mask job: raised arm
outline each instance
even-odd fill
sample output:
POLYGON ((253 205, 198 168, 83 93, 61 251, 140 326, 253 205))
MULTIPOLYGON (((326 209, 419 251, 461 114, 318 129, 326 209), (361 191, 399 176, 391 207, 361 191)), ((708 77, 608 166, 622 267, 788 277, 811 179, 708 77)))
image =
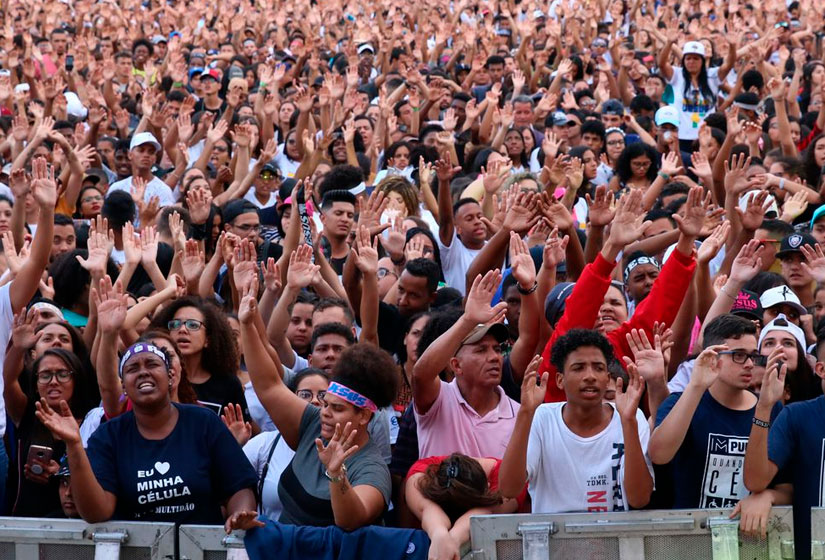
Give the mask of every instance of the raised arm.
POLYGON ((124 324, 127 314, 127 297, 119 281, 113 286, 110 278, 106 276, 100 282, 97 288, 92 287, 92 297, 95 301, 98 312, 98 335, 99 339, 97 359, 95 365, 98 384, 106 417, 110 419, 120 415, 125 409, 125 403, 123 399, 123 388, 118 371, 118 357, 117 353, 119 333, 124 324))
MULTIPOLYGON (((776 403, 782 399, 785 393, 785 384, 787 372, 787 364, 782 363, 783 354, 781 348, 773 352, 769 357, 763 380, 745 455, 744 470, 744 481, 746 488, 752 492, 758 492, 766 489, 779 470, 779 466, 770 460, 768 453, 768 440, 769 432, 766 426, 770 426, 771 413, 776 403), (761 425, 755 422, 761 420, 761 425)), ((776 428, 783 428, 782 435, 789 436, 784 432, 788 422, 779 422, 787 419, 787 408, 780 413, 776 428)), ((792 446, 789 440, 785 445, 792 446)))
POLYGON ((436 173, 438 181, 438 214, 439 238, 444 246, 449 246, 452 241, 454 230, 454 222, 452 196, 450 182, 455 174, 462 169, 459 167, 453 167, 449 162, 448 158, 443 156, 435 164, 436 173))
POLYGON ((506 308, 506 303, 502 302, 490 308, 490 302, 501 280, 501 272, 497 269, 485 274, 483 278, 479 275, 474 280, 467 296, 464 313, 458 321, 428 347, 416 363, 413 370, 413 396, 416 409, 420 414, 426 414, 438 397, 441 385, 439 374, 446 369, 461 346, 462 342, 477 325, 495 321, 502 316, 506 308))

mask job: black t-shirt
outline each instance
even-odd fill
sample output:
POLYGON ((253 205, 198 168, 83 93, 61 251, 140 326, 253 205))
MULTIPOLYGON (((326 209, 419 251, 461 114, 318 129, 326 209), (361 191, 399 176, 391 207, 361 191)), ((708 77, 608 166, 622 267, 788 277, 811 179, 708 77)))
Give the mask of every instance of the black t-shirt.
POLYGON ((219 415, 223 413, 223 408, 229 404, 240 404, 242 408, 245 418, 249 419, 249 415, 248 408, 243 388, 239 380, 234 376, 223 376, 213 375, 206 382, 197 384, 192 382, 192 384, 199 402, 203 406, 219 415))
POLYGON ((406 359, 406 352, 403 340, 405 334, 407 323, 407 318, 403 317, 396 306, 380 301, 379 306, 378 321, 377 325, 378 329, 379 346, 392 355, 398 356, 399 362, 403 363, 406 359))
POLYGON ((88 455, 94 473, 102 488, 118 497, 114 519, 166 522, 181 524, 224 524, 220 506, 238 491, 249 488, 254 491, 257 485, 256 473, 232 435, 216 415, 199 406, 174 404, 179 412, 177 423, 170 434, 162 440, 149 440, 140 435, 134 413, 130 411, 101 425, 89 439, 88 455))

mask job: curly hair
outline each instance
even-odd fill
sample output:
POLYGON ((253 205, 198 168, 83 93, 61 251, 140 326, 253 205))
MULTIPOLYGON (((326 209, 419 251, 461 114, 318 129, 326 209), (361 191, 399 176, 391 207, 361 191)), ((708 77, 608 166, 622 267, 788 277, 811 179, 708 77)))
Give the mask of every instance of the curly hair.
POLYGON ((567 357, 574 351, 582 347, 594 347, 599 349, 604 356, 607 364, 610 364, 614 357, 613 349, 607 338, 603 335, 592 329, 572 329, 558 339, 553 345, 551 353, 551 362, 559 373, 564 373, 564 368, 567 357))
POLYGON ((647 169, 646 178, 651 181, 655 179, 659 169, 658 156, 655 148, 642 142, 636 142, 627 145, 621 153, 616 164, 616 174, 620 182, 624 183, 633 177, 631 165, 631 160, 647 155, 651 162, 647 169))
POLYGON ((400 195, 407 209, 407 216, 419 216, 419 197, 418 192, 414 185, 401 175, 389 175, 379 182, 377 186, 377 191, 385 193, 385 197, 390 192, 394 192, 400 195))
POLYGON ((184 359, 175 342, 168 331, 164 329, 155 328, 145 331, 140 337, 137 342, 150 342, 154 339, 162 339, 168 342, 174 350, 177 356, 181 366, 181 371, 178 389, 178 401, 183 404, 198 404, 198 399, 195 391, 191 383, 188 379, 187 372, 184 359))
POLYGON ((89 386, 92 382, 92 373, 84 367, 80 360, 74 353, 58 348, 51 348, 46 350, 34 363, 31 370, 33 379, 29 389, 29 402, 39 401, 40 397, 37 388, 37 374, 40 362, 47 357, 54 357, 62 361, 73 374, 74 385, 73 393, 69 403, 72 414, 75 418, 84 418, 88 411, 97 406, 99 401, 91 400, 89 386))
POLYGON ((208 300, 198 297, 191 296, 178 299, 166 306, 155 315, 150 325, 151 329, 165 329, 179 309, 187 307, 195 308, 203 314, 206 338, 210 343, 201 350, 201 366, 212 375, 221 376, 235 376, 239 366, 239 357, 233 333, 222 311, 214 304, 208 300))
POLYGON ((453 522, 472 508, 497 506, 504 501, 499 492, 494 492, 490 490, 486 473, 480 463, 474 458, 458 453, 454 453, 438 464, 432 464, 427 469, 417 485, 419 491, 428 499, 440 506, 453 522))
POLYGON ((390 354, 376 346, 368 343, 357 343, 344 350, 332 371, 332 380, 360 393, 373 401, 377 407, 382 408, 391 405, 397 396, 400 382, 400 373, 397 365, 390 354))

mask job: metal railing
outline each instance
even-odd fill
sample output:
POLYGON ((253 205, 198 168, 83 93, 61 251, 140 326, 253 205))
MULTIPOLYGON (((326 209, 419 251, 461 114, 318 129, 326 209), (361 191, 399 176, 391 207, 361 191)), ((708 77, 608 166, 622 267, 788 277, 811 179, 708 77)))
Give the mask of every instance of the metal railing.
MULTIPOLYGON (((471 521, 471 551, 468 557, 474 560, 545 560, 549 559, 650 560, 732 560, 747 559, 781 560, 794 559, 792 511, 790 507, 773 508, 768 524, 768 538, 763 540, 739 535, 738 521, 728 519, 732 510, 664 510, 605 513, 497 515, 473 517, 471 521)), ((825 522, 825 510, 822 515, 825 522)))
POLYGON ((223 527, 200 525, 180 526, 179 533, 180 560, 248 560, 244 545, 244 532, 240 531, 235 532, 230 535, 226 535, 223 527))

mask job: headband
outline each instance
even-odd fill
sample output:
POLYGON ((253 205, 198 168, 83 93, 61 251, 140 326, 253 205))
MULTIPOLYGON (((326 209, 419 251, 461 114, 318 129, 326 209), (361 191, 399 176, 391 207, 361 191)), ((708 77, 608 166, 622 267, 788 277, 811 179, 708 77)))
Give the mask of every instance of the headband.
POLYGON ((359 408, 364 408, 373 412, 377 412, 378 408, 370 399, 351 389, 343 385, 336 382, 332 382, 325 393, 332 394, 337 396, 359 408))
POLYGON ((605 130, 605 136, 608 134, 617 132, 621 134, 623 138, 627 135, 626 134, 621 128, 615 127, 610 127, 605 130))
POLYGON ((167 370, 170 368, 167 356, 163 350, 149 343, 136 343, 128 349, 120 360, 119 371, 120 378, 122 375, 122 371, 124 366, 129 359, 141 353, 150 353, 154 354, 162 359, 167 370))
POLYGON ((626 283, 629 278, 630 274, 636 267, 641 265, 648 264, 654 265, 658 269, 660 269, 660 266, 656 258, 651 256, 642 255, 630 261, 625 268, 624 275, 624 279, 626 283))

